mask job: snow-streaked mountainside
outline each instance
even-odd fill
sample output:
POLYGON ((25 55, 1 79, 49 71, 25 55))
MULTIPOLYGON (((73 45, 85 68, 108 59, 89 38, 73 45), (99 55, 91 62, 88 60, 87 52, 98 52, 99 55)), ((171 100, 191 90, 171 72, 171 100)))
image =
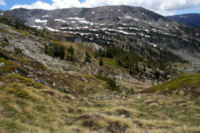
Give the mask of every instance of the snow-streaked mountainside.
POLYGON ((172 16, 168 16, 168 18, 178 22, 181 23, 182 23, 189 26, 200 27, 200 13, 198 14, 194 14, 196 13, 192 14, 185 14, 172 16))
POLYGON ((126 20, 133 20, 137 22, 143 22, 152 25, 160 26, 167 23, 171 23, 171 20, 168 19, 162 16, 152 12, 146 9, 138 7, 124 6, 105 6, 107 7, 87 8, 71 8, 67 9, 49 10, 37 10, 17 9, 6 12, 5 12, 7 15, 11 15, 21 19, 25 21, 29 26, 33 26, 43 22, 43 26, 45 25, 58 29, 62 27, 64 23, 69 25, 72 24, 72 27, 75 21, 73 21, 74 20, 78 21, 81 24, 97 24, 101 23, 106 24, 113 24, 126 22, 126 20), (56 22, 56 20, 58 20, 57 22, 62 22, 59 24, 53 25, 51 24, 56 22), (40 20, 42 21, 37 21, 40 20))
POLYGON ((19 19, 26 25, 34 28, 41 29, 46 29, 50 31, 57 32, 61 32, 66 34, 65 40, 69 41, 78 42, 86 42, 95 43, 101 45, 120 45, 127 46, 142 47, 146 44, 153 47, 159 47, 162 49, 167 49, 172 52, 185 59, 194 63, 200 63, 200 39, 200 30, 198 29, 190 28, 146 9, 140 7, 122 6, 104 6, 106 7, 86 8, 71 8, 67 9, 47 10, 41 10, 37 9, 33 10, 23 9, 17 9, 3 12, 4 16, 13 16, 19 19))

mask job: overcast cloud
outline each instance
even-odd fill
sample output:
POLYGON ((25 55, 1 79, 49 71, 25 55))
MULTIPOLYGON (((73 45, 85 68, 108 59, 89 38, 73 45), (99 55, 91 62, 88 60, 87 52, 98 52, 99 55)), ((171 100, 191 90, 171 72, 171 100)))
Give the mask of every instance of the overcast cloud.
MULTIPOLYGON (((52 4, 47 3, 42 1, 38 1, 29 5, 16 5, 11 8, 13 9, 18 8, 37 9, 44 9, 48 10, 55 9, 63 8, 78 7, 93 7, 109 5, 123 5, 138 6, 146 8, 154 11, 160 14, 165 15, 172 15, 174 14, 176 10, 181 10, 185 9, 192 8, 200 7, 200 0, 86 0, 83 2, 78 1, 80 0, 52 0, 52 4)), ((5 2, 1 0, 0 0, 0 4, 4 4, 5 2)))

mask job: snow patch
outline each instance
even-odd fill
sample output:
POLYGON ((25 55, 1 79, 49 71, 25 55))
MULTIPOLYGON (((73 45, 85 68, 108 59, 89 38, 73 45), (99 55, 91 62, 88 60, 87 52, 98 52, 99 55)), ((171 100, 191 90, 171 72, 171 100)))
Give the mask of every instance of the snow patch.
POLYGON ((145 32, 149 33, 151 32, 147 29, 144 29, 145 32))
POLYGON ((133 20, 137 21, 141 21, 139 19, 135 18, 133 18, 133 20))
POLYGON ((55 29, 54 29, 50 27, 46 26, 46 27, 49 31, 58 32, 60 31, 55 29))
POLYGON ((77 20, 82 21, 86 19, 84 18, 74 17, 70 17, 66 19, 71 20, 77 20))
POLYGON ((127 35, 137 35, 135 33, 131 33, 121 30, 109 29, 107 30, 110 31, 121 33, 127 35))
POLYGON ((71 21, 72 24, 75 24, 77 22, 75 21, 71 21))
POLYGON ((125 15, 124 18, 128 19, 132 19, 132 17, 127 15, 125 15))
POLYGON ((38 23, 47 23, 47 20, 35 19, 35 22, 38 23))
POLYGON ((86 34, 86 36, 91 34, 89 33, 80 33, 81 36, 85 36, 86 34))
POLYGON ((156 44, 152 43, 150 43, 150 45, 156 48, 158 46, 156 44))
POLYGON ((81 20, 81 21, 78 22, 80 23, 85 24, 89 24, 91 23, 85 20, 81 20))
POLYGON ((85 29, 88 29, 90 27, 87 26, 85 26, 81 28, 85 29))
POLYGON ((31 27, 38 29, 44 29, 40 26, 32 25, 34 26, 31 27))
POLYGON ((42 18, 48 18, 48 15, 43 15, 42 18))
POLYGON ((145 35, 146 38, 150 38, 150 36, 149 35, 145 35))
POLYGON ((59 22, 66 23, 69 22, 62 19, 54 19, 54 21, 59 22))
POLYGON ((61 27, 60 30, 64 30, 68 29, 68 27, 61 27))
POLYGON ((131 27, 128 29, 133 30, 139 31, 139 29, 135 27, 131 27))

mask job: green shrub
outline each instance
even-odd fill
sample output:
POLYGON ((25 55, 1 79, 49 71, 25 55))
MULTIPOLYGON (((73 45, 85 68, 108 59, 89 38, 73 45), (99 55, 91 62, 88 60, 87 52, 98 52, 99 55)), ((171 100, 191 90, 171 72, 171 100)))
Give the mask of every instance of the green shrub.
POLYGON ((63 60, 65 57, 65 47, 63 45, 53 44, 49 44, 51 45, 46 45, 45 48, 45 53, 51 56, 56 57, 57 57, 63 60))
POLYGON ((99 73, 96 77, 99 79, 104 80, 102 81, 106 81, 108 88, 109 89, 115 91, 119 91, 120 90, 119 86, 117 86, 115 79, 110 78, 102 75, 100 74, 99 73))
POLYGON ((114 91, 119 91, 119 88, 116 84, 115 80, 110 78, 108 78, 107 81, 106 81, 109 87, 109 89, 113 90, 114 91))
POLYGON ((13 94, 18 97, 22 98, 26 98, 30 95, 27 94, 29 93, 27 92, 23 89, 21 88, 23 88, 20 84, 16 83, 13 83, 11 89, 10 87, 8 92, 11 94, 13 94))
POLYGON ((66 59, 70 61, 74 61, 74 52, 75 54, 74 49, 71 45, 67 50, 67 54, 66 59))
POLYGON ((22 50, 19 48, 14 48, 15 54, 22 54, 22 50))
POLYGON ((65 55, 65 47, 61 45, 53 45, 53 54, 55 57, 59 57, 60 59, 64 59, 65 55))

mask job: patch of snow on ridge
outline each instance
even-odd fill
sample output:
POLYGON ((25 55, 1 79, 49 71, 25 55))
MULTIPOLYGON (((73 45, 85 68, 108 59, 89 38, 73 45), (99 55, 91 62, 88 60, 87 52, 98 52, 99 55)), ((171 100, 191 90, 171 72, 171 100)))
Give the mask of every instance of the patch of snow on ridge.
POLYGON ((156 44, 152 43, 149 44, 156 48, 158 46, 156 44))
POLYGON ((149 35, 145 35, 146 38, 150 38, 150 36, 149 35))
POLYGON ((54 19, 54 21, 65 23, 69 22, 62 19, 54 19))
POLYGON ((48 15, 43 15, 42 18, 48 18, 48 15))
MULTIPOLYGON (((84 24, 88 24, 93 25, 93 23, 86 20, 84 19, 86 18, 73 17, 69 17, 71 18, 67 18, 67 20, 71 20, 71 23, 77 23, 74 21, 78 21, 80 23, 84 24)), ((63 20, 63 22, 64 22, 64 21, 63 20)), ((65 20, 65 22, 66 22, 66 21, 65 20)))
MULTIPOLYGON (((111 29, 107 29, 107 32, 108 31, 121 33, 127 35, 137 35, 135 33, 131 33, 121 30, 111 29)), ((101 29, 105 31, 106 29, 101 29)))
POLYGON ((50 27, 46 26, 46 27, 49 31, 58 32, 60 31, 55 29, 54 29, 50 27))
POLYGON ((34 26, 31 27, 38 29, 44 29, 40 26, 32 25, 34 26))
POLYGON ((127 15, 125 15, 124 18, 128 19, 132 19, 132 17, 127 15))
POLYGON ((86 19, 84 18, 74 17, 70 17, 66 19, 71 20, 78 20, 82 21, 86 19))
POLYGON ((38 23, 47 23, 47 20, 45 20, 35 19, 35 22, 38 23))
POLYGON ((85 20, 81 20, 82 21, 78 21, 80 22, 78 23, 89 24, 91 23, 85 20))
POLYGON ((136 18, 132 18, 136 21, 140 21, 140 20, 136 18))

